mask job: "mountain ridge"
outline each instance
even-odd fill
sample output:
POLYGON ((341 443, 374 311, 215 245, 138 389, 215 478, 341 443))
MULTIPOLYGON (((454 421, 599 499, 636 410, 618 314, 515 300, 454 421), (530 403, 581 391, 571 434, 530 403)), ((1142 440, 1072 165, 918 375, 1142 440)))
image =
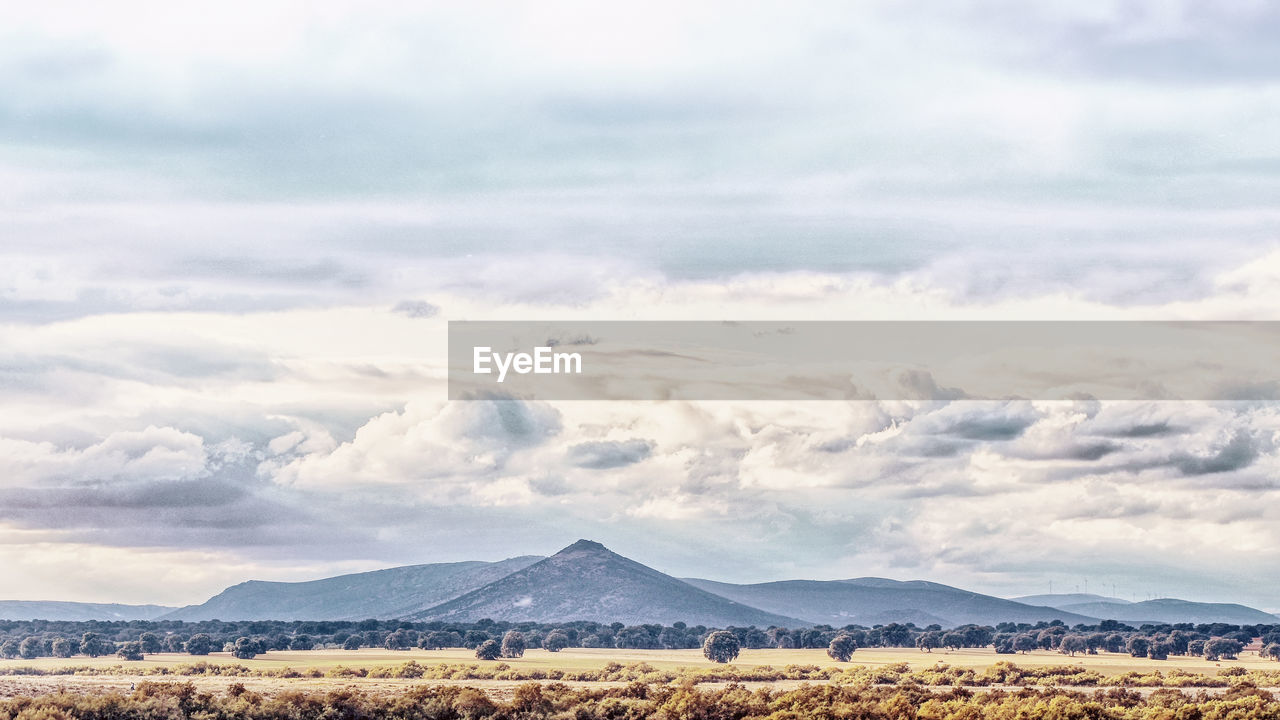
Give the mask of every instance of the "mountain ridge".
POLYGON ((1001 622, 1033 622, 1060 620, 1069 624, 1098 622, 1095 618, 1055 608, 1028 605, 927 581, 897 581, 880 578, 858 578, 831 581, 789 580, 740 585, 687 577, 685 581, 706 590, 768 611, 777 612, 784 607, 800 618, 816 624, 874 624, 894 615, 918 614, 942 620, 939 624, 950 626, 969 624, 995 625, 1001 622))
POLYGON ((509 576, 406 619, 472 621, 487 617, 498 620, 552 622, 580 620, 634 624, 684 622, 693 625, 719 626, 740 625, 803 627, 811 624, 794 617, 767 612, 705 591, 613 552, 598 542, 581 539, 551 556, 509 576))

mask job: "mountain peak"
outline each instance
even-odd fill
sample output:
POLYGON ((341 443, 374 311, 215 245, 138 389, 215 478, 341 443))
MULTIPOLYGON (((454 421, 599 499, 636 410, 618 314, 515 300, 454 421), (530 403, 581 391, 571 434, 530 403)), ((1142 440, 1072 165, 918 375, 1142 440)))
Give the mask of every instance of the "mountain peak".
POLYGON ((609 552, 605 546, 597 542, 585 539, 579 539, 579 540, 561 550, 556 554, 561 554, 575 552, 609 552))

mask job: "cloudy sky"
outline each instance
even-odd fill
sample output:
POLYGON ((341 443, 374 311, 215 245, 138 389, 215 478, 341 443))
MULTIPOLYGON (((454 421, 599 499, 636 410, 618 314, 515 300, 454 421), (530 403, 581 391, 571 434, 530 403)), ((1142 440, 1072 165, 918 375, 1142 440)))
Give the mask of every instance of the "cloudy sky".
POLYGON ((397 564, 549 553, 583 536, 668 572, 737 581, 877 575, 928 579, 1004 595, 1083 587, 1133 598, 1176 596, 1280 608, 1276 584, 1258 570, 1280 566, 1280 414, 1271 403, 445 403, 445 325, 448 319, 1280 319, 1280 11, 1267 2, 973 2, 950 3, 447 3, 228 2, 192 10, 170 2, 31 3, 8 6, 0 33, 0 562, 7 599, 190 603, 247 578, 292 580, 397 564))

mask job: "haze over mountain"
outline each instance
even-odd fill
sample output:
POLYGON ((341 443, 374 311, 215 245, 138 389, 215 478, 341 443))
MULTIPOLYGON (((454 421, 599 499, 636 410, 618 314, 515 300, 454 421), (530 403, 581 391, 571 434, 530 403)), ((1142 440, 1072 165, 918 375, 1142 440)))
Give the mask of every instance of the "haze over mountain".
POLYGON ((1150 623, 1194 623, 1269 624, 1280 621, 1280 617, 1243 605, 1231 603, 1213 603, 1195 602, 1170 598, 1164 598, 1132 603, 1093 602, 1063 605, 1061 610, 1086 614, 1104 619, 1113 619, 1131 624, 1150 623))
POLYGON ((484 618, 514 621, 558 622, 576 620, 633 624, 686 622, 691 625, 723 626, 779 626, 798 627, 811 624, 794 617, 768 612, 711 593, 612 552, 599 543, 581 539, 548 558, 451 601, 408 617, 413 620, 475 621, 484 618))
POLYGON ((406 616, 451 599, 529 566, 543 558, 539 556, 523 556, 496 562, 474 561, 406 566, 303 582, 279 582, 249 581, 231 587, 202 604, 182 608, 164 615, 163 619, 186 620, 343 620, 372 618, 387 619, 406 616))
POLYGON ((699 579, 685 579, 691 584, 704 590, 771 612, 787 612, 812 623, 839 626, 849 624, 871 625, 895 620, 899 622, 929 620, 948 627, 969 623, 991 625, 1005 621, 1033 623, 1058 619, 1069 624, 1094 622, 1092 618, 1076 613, 1043 606, 1033 606, 926 581, 898 581, 880 578, 859 578, 846 580, 824 581, 795 580, 743 585, 699 579))
POLYGON ((1056 593, 1054 594, 1041 594, 1016 597, 1009 599, 1020 603, 1053 607, 1061 609, 1067 605, 1074 605, 1086 603, 1111 603, 1124 605, 1132 602, 1118 598, 1086 593, 1056 593))
POLYGON ((612 552, 597 542, 582 539, 550 557, 522 556, 495 562, 476 561, 405 566, 303 582, 249 581, 232 586, 201 604, 184 607, 58 602, 0 601, 0 619, 95 620, 326 620, 389 619, 473 621, 485 618, 513 621, 559 622, 579 620, 626 624, 683 622, 711 626, 784 626, 913 623, 920 627, 1061 620, 1069 625, 1112 619, 1128 623, 1197 623, 1268 624, 1280 622, 1280 617, 1244 605, 1164 599, 1138 602, 1085 593, 1040 594, 1004 599, 927 581, 901 581, 872 577, 827 581, 797 580, 737 585, 697 578, 679 579, 612 552))
POLYGON ((174 610, 174 607, 157 605, 132 605, 108 603, 92 603, 49 601, 0 601, 0 619, 15 620, 41 620, 64 621, 115 620, 127 621, 136 620, 152 620, 174 610))

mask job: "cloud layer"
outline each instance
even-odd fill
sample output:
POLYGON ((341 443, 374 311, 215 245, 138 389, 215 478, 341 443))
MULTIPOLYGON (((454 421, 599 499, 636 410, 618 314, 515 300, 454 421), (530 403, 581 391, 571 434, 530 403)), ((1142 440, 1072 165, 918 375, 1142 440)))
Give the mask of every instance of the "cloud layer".
POLYGON ((1255 569, 1277 565, 1276 409, 1269 403, 973 403, 922 384, 921 401, 890 403, 443 403, 447 319, 1275 319, 1280 302, 1280 105, 1275 8, 1259 2, 1137 4, 1121 0, 1062 3, 814 3, 799 6, 663 3, 624 8, 575 1, 462 8, 455 4, 222 4, 197 10, 156 2, 13 7, 0 34, 0 559, 15 597, 191 603, 247 576, 292 579, 393 564, 547 552, 584 535, 672 572, 737 580, 868 575, 927 578, 1009 595, 1090 582, 1136 598, 1164 594, 1275 605, 1255 569))

